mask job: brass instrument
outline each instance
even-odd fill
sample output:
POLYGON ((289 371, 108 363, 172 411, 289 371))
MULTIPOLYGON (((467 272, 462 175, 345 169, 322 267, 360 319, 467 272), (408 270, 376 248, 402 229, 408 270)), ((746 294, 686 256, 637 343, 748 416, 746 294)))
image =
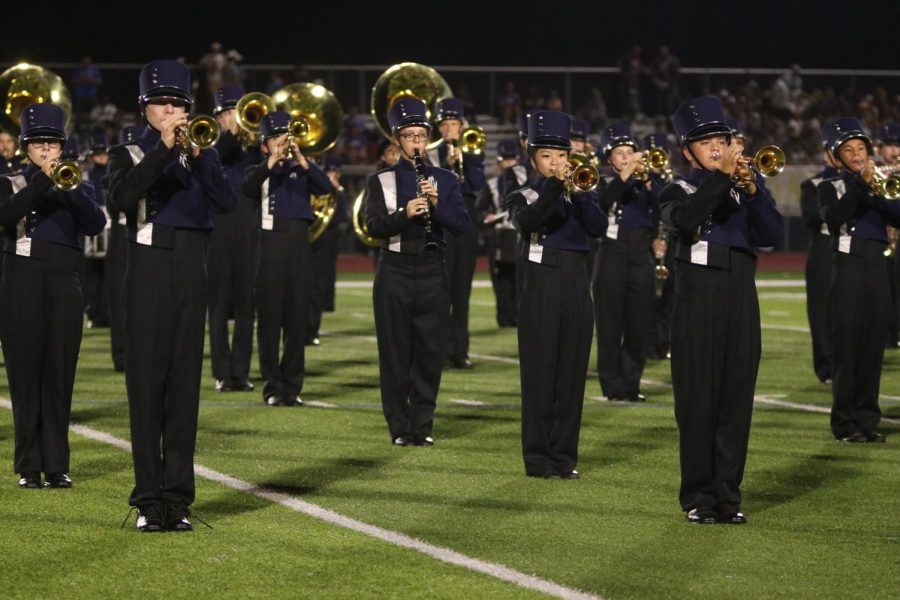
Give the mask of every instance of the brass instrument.
MULTIPOLYGON (((393 65, 380 75, 372 89, 371 100, 371 113, 383 135, 390 138, 392 134, 387 118, 390 109, 397 100, 404 98, 417 98, 426 103, 426 116, 429 120, 436 109, 437 101, 453 96, 450 87, 437 71, 430 67, 416 63, 407 62, 393 65)), ((428 145, 429 150, 440 144, 441 137, 437 128, 432 128, 431 141, 428 145)))
POLYGON ((194 146, 202 150, 210 148, 215 145, 219 138, 221 133, 219 124, 214 118, 207 116, 198 116, 190 120, 186 126, 180 128, 179 139, 183 154, 189 153, 194 146))
POLYGON ((460 150, 465 154, 478 155, 482 154, 487 143, 487 136, 485 132, 481 127, 475 126, 471 126, 464 129, 460 135, 460 150))
POLYGON ((336 143, 342 129, 343 121, 343 111, 339 102, 333 93, 321 85, 312 83, 294 83, 285 86, 274 93, 272 98, 277 109, 291 114, 291 134, 303 155, 315 156, 327 151, 336 143))
POLYGON ((354 231, 357 237, 365 246, 374 248, 381 246, 381 240, 370 236, 367 229, 365 218, 366 188, 363 188, 356 197, 353 207, 353 223, 354 231))
POLYGON ((900 175, 894 174, 888 174, 888 169, 876 165, 873 169, 873 180, 871 187, 874 194, 882 197, 888 200, 893 200, 900 199, 900 175))
POLYGON ((570 194, 575 191, 583 193, 591 191, 595 189, 599 183, 600 177, 598 169, 590 163, 590 159, 585 155, 577 153, 570 153, 568 160, 570 168, 565 179, 566 195, 566 199, 570 201, 570 194))
POLYGON ((241 97, 235 107, 235 120, 240 129, 238 136, 242 144, 246 147, 256 143, 258 139, 261 122, 265 115, 276 110, 275 104, 271 97, 259 92, 251 92, 241 97))
POLYGON ((732 177, 738 187, 745 187, 753 178, 753 168, 765 177, 772 177, 776 176, 782 172, 786 163, 786 158, 784 152, 778 147, 774 145, 768 145, 761 148, 752 158, 745 156, 740 156, 739 163, 744 168, 738 168, 732 177))
POLYGON ((898 241, 900 241, 900 229, 891 226, 887 226, 887 230, 888 244, 883 253, 886 258, 894 258, 897 254, 898 241))
POLYGON ((41 67, 25 63, 20 63, 4 71, 0 76, 0 128, 15 136, 20 132, 20 113, 27 106, 33 103, 51 103, 63 109, 67 126, 71 117, 72 109, 71 100, 68 90, 60 77, 54 73, 41 67))
MULTIPOLYGON (((666 251, 658 252, 654 252, 655 263, 655 276, 657 280, 664 281, 668 278, 669 271, 665 263, 666 251)), ((664 223, 660 223, 658 235, 655 241, 667 243, 668 230, 664 223)))
POLYGON ((321 195, 311 195, 310 200, 311 207, 315 217, 314 221, 309 228, 309 241, 314 242, 324 233, 334 216, 336 209, 336 202, 335 191, 330 193, 321 195))
POLYGON ((68 192, 77 188, 82 181, 83 177, 82 171, 76 162, 72 161, 64 161, 55 160, 52 162, 51 177, 55 189, 68 192))

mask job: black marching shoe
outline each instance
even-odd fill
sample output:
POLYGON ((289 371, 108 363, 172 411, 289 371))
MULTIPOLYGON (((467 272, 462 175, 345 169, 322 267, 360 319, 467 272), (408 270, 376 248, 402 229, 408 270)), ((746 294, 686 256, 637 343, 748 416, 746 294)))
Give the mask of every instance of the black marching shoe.
POLYGON ((434 445, 434 438, 429 435, 423 435, 419 436, 414 436, 414 441, 415 445, 420 446, 429 446, 429 447, 434 445))
POLYGON ((22 473, 17 485, 23 489, 38 489, 42 487, 41 478, 40 473, 22 473))
POLYGON ((861 432, 857 431, 842 437, 837 438, 838 441, 846 443, 869 443, 870 441, 868 436, 861 432))
POLYGON ((399 436, 393 439, 392 444, 396 446, 410 446, 415 445, 415 440, 411 437, 399 436))
POLYGON ((62 472, 56 473, 47 473, 45 476, 44 486, 50 488, 71 488, 73 484, 71 479, 68 473, 62 472))
POLYGON ((234 391, 232 387, 231 382, 225 380, 221 380, 217 379, 215 385, 215 390, 218 392, 227 392, 234 391))
POLYGON ((581 478, 580 474, 577 470, 573 470, 566 472, 560 474, 560 478, 567 480, 577 480, 581 478))
POLYGON ((717 522, 723 524, 739 525, 747 523, 747 517, 738 509, 718 509, 717 522))
POLYGON ((165 531, 181 532, 192 531, 193 527, 188 518, 190 511, 181 504, 173 503, 166 505, 165 526, 165 531))
POLYGON ((633 402, 645 402, 646 400, 646 396, 640 393, 636 394, 630 395, 627 399, 628 401, 633 402))
POLYGON ((244 378, 237 378, 232 380, 231 387, 234 391, 245 392, 254 391, 254 386, 248 379, 244 378))
POLYGON ((866 436, 866 443, 885 443, 886 439, 884 435, 877 432, 874 431, 870 432, 863 432, 863 435, 866 436))
POLYGON ((690 510, 686 516, 689 523, 696 524, 716 524, 718 521, 718 516, 713 508, 706 506, 702 506, 690 510))
POLYGON ((162 505, 150 505, 137 509, 136 530, 141 533, 156 533, 165 531, 164 518, 164 511, 162 505))
POLYGON ((282 398, 276 395, 271 395, 263 398, 263 403, 269 406, 278 406, 282 404, 282 398))

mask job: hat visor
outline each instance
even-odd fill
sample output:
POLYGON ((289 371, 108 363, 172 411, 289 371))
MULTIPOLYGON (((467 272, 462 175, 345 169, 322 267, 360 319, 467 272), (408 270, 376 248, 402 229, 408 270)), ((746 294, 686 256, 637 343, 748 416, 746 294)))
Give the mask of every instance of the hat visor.
POLYGON ((56 139, 64 141, 68 138, 65 132, 57 128, 51 127, 37 127, 21 133, 19 138, 21 142, 26 142, 37 139, 56 139))
POLYGON ((871 140, 865 133, 858 131, 850 131, 852 132, 847 132, 838 138, 832 145, 830 149, 833 154, 837 155, 841 145, 850 140, 857 139, 864 141, 866 145, 869 154, 873 154, 873 148, 871 140))
POLYGON ((709 137, 718 136, 732 136, 732 130, 728 125, 723 122, 715 122, 702 125, 691 130, 687 134, 682 137, 682 143, 685 144, 709 137))
POLYGON ((602 148, 602 152, 607 155, 616 147, 625 145, 630 146, 637 151, 638 147, 637 143, 631 137, 621 136, 623 137, 618 137, 611 140, 602 148))
POLYGON ((214 116, 220 114, 226 110, 233 109, 236 107, 237 102, 233 101, 228 101, 230 102, 226 102, 219 106, 217 106, 213 109, 212 113, 214 116))
POLYGON ((398 124, 393 127, 392 132, 395 133, 403 129, 416 126, 425 128, 431 131, 431 125, 424 116, 415 115, 417 116, 409 116, 400 120, 398 124))
POLYGON ((181 89, 168 87, 161 87, 149 91, 145 94, 141 95, 139 99, 142 104, 146 104, 152 101, 164 101, 168 100, 174 103, 184 103, 188 106, 193 105, 193 98, 181 89))
POLYGON ((555 136, 543 136, 545 137, 534 138, 528 142, 528 149, 549 148, 565 150, 569 151, 572 147, 570 140, 568 139, 555 136))
POLYGON ((438 123, 448 120, 463 120, 463 116, 455 111, 446 111, 438 114, 435 120, 438 123))
POLYGON ((277 137, 281 135, 289 133, 290 129, 287 127, 280 127, 270 130, 265 133, 260 133, 260 139, 265 140, 270 138, 277 137))

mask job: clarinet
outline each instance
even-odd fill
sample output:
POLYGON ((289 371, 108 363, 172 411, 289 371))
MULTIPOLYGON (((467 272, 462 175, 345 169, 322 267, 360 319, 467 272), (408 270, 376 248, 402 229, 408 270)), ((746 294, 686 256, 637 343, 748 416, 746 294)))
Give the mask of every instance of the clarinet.
MULTIPOLYGON (((424 214, 425 243, 423 251, 427 254, 432 254, 438 250, 438 244, 434 237, 432 229, 430 210, 430 202, 426 199, 426 204, 424 214)), ((417 189, 422 182, 427 181, 425 163, 417 148, 414 154, 414 164, 415 166, 417 189)), ((418 197, 423 197, 420 190, 418 197)))

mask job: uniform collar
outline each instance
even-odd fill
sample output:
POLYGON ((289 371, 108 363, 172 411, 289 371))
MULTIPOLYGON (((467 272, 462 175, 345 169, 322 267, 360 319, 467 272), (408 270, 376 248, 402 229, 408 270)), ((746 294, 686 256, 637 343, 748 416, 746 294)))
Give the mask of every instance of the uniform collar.
POLYGON ((401 156, 401 157, 396 164, 394 168, 397 170, 402 170, 415 171, 415 167, 413 163, 407 160, 401 156))
POLYGON ((39 171, 42 170, 34 164, 29 162, 27 165, 26 164, 20 173, 25 177, 27 181, 30 181, 33 176, 39 171))
POLYGON ((158 142, 161 138, 161 134, 159 131, 148 125, 145 129, 140 139, 153 143, 158 142))

